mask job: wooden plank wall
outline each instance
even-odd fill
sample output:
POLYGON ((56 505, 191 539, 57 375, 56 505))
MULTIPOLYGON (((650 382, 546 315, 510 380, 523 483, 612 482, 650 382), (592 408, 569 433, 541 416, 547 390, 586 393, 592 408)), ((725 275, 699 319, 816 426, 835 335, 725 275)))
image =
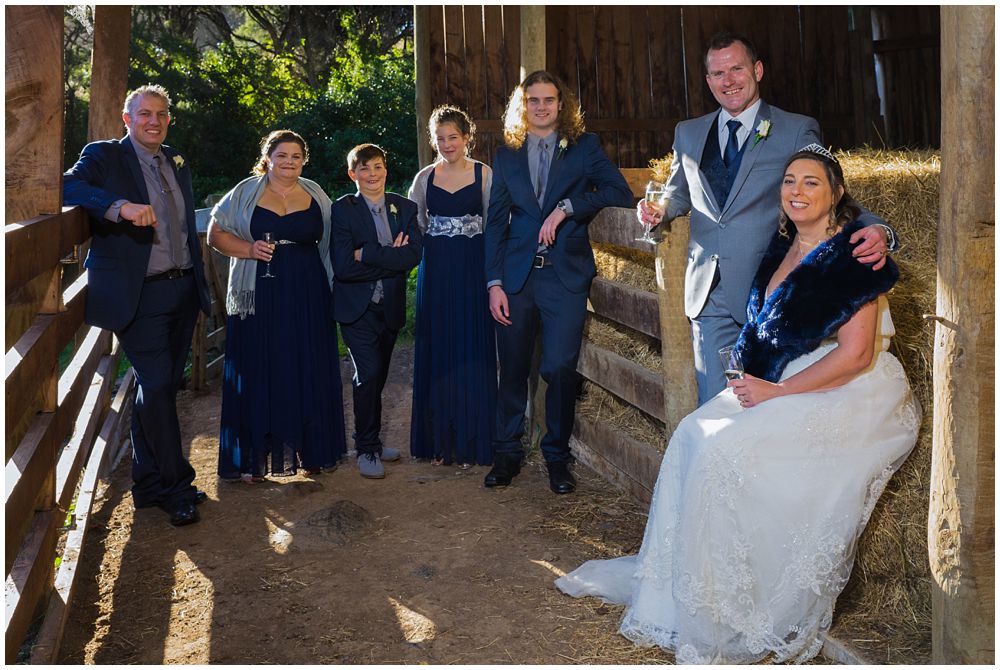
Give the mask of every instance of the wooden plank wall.
MULTIPOLYGON (((430 75, 431 108, 446 103, 460 106, 472 116, 477 126, 476 144, 471 152, 474 157, 489 162, 502 140, 500 120, 511 92, 520 80, 520 12, 518 6, 468 6, 449 5, 430 7, 429 25, 431 58, 430 75)), ((419 141, 427 141, 424 134, 419 141)))
MULTIPOLYGON (((886 139, 891 146, 924 147, 941 147, 941 86, 940 7, 907 6, 893 7, 886 6, 872 9, 878 28, 878 34, 874 44, 874 50, 881 63, 886 89, 886 139)), ((970 45, 969 48, 979 49, 982 45, 970 45)))
MULTIPOLYGON (((879 114, 872 53, 871 10, 844 6, 754 6, 551 6, 546 13, 546 59, 550 70, 564 78, 580 98, 589 130, 598 133, 609 156, 620 167, 646 167, 650 159, 665 156, 671 148, 676 122, 718 108, 705 81, 701 62, 708 37, 721 30, 738 30, 755 40, 765 67, 762 97, 779 107, 818 118, 827 144, 845 148, 878 142, 885 126, 879 114)), ((519 7, 433 6, 430 23, 432 105, 452 102, 468 110, 481 130, 473 156, 489 163, 499 139, 500 120, 506 100, 519 79, 519 7)), ((889 112, 899 117, 890 144, 933 144, 939 139, 939 70, 937 49, 901 53, 891 41, 886 47, 897 50, 883 55, 892 78, 890 95, 899 101, 889 112)), ((905 21, 894 13, 883 19, 908 33, 938 34, 937 7, 922 8, 905 21)), ((910 7, 891 10, 905 16, 910 7)))

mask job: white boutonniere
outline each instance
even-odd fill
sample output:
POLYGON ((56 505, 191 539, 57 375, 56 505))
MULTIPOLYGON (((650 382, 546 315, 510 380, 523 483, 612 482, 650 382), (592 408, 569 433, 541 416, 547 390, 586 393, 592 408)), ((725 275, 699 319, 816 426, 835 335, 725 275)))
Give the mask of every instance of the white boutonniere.
POLYGON ((559 141, 558 146, 557 159, 561 157, 568 147, 568 138, 563 138, 559 141))
POLYGON ((184 158, 180 155, 176 155, 172 158, 177 169, 182 169, 185 164, 184 158))
POLYGON ((758 143, 768 137, 772 125, 770 119, 763 119, 757 126, 754 137, 754 142, 751 148, 755 148, 758 143))
POLYGON ((390 213, 394 216, 395 216, 399 213, 395 204, 390 204, 389 209, 390 213))

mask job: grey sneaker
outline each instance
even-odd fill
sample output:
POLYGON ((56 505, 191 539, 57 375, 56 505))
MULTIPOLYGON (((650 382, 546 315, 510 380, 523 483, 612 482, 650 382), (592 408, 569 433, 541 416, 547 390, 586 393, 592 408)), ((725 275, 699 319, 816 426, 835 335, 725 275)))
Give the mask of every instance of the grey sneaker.
POLYGON ((377 454, 359 454, 357 460, 359 471, 362 477, 373 479, 380 479, 385 477, 385 471, 380 458, 377 454))
POLYGON ((380 457, 383 462, 391 462, 400 460, 401 456, 401 452, 397 449, 383 446, 382 451, 380 457))

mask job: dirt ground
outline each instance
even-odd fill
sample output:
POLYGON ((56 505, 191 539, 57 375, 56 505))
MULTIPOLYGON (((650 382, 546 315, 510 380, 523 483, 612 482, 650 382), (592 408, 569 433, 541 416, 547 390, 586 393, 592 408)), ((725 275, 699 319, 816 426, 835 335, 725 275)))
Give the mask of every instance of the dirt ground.
MULTIPOLYGON (((412 347, 397 348, 385 397, 386 417, 382 440, 405 451, 403 462, 387 465, 387 477, 379 482, 361 479, 352 460, 316 477, 277 478, 258 485, 220 482, 215 475, 220 394, 181 393, 180 412, 199 488, 208 493, 200 524, 175 529, 158 509, 132 510, 128 458, 119 466, 95 508, 60 660, 66 663, 135 664, 190 663, 402 663, 463 664, 670 663, 670 656, 657 650, 639 650, 615 633, 622 609, 562 596, 552 585, 553 579, 587 559, 637 551, 645 518, 641 509, 584 466, 576 467, 580 485, 575 495, 557 496, 549 492, 544 469, 536 453, 512 486, 498 491, 483 488, 484 466, 465 471, 406 459, 409 430, 412 347)), ((343 364, 345 399, 350 403, 349 364, 343 364)), ((348 435, 353 420, 347 407, 348 435)))
MULTIPOLYGON (((635 553, 641 542, 646 510, 582 465, 576 466, 577 493, 558 497, 549 491, 544 466, 535 452, 511 487, 492 491, 481 484, 487 468, 436 467, 407 458, 413 347, 397 347, 385 393, 383 441, 404 451, 402 462, 387 464, 385 480, 363 480, 352 459, 317 477, 276 478, 257 485, 222 482, 215 476, 221 394, 181 393, 179 411, 198 487, 209 494, 199 524, 175 529, 160 509, 134 510, 131 502, 129 460, 125 458, 97 499, 79 569, 78 583, 59 661, 74 664, 321 664, 645 664, 672 663, 672 656, 657 649, 639 649, 616 633, 623 608, 566 597, 553 587, 553 580, 586 560, 635 553)), ((835 619, 834 634, 876 659, 892 663, 926 663, 928 659, 893 638, 893 630, 839 630, 835 619)), ((348 436, 352 429, 350 363, 342 363, 348 436)))

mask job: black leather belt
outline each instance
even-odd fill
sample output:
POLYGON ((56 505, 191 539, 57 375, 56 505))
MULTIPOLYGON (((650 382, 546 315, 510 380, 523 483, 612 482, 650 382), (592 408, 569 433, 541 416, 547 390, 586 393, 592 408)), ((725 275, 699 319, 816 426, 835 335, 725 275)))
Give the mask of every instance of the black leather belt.
POLYGON ((193 273, 193 268, 187 268, 183 269, 176 268, 145 277, 144 281, 147 283, 163 280, 182 278, 193 273))
POLYGON ((540 268, 551 267, 552 262, 547 255, 535 255, 532 265, 533 268, 540 268))

